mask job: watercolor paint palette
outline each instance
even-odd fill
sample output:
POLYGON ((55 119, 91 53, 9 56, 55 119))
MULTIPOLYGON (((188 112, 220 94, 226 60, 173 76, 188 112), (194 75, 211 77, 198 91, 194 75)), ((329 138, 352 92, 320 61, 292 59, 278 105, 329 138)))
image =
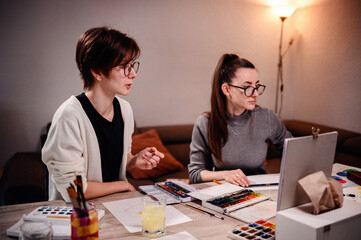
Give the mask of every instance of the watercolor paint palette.
POLYGON ((187 195, 189 193, 196 190, 195 188, 190 185, 180 181, 174 180, 170 181, 160 182, 155 183, 155 185, 149 185, 139 186, 139 189, 143 192, 149 195, 153 195, 164 194, 164 193, 168 196, 167 199, 167 204, 170 204, 184 202, 188 202, 194 200, 191 196, 187 195))
POLYGON ((258 220, 256 222, 240 226, 230 231, 229 231, 227 236, 232 239, 239 240, 246 240, 250 239, 257 240, 271 240, 275 239, 275 224, 272 223, 264 220, 258 220))
POLYGON ((211 209, 217 211, 221 213, 228 214, 239 209, 267 200, 270 198, 270 194, 266 195, 256 192, 250 189, 242 189, 244 190, 234 192, 227 194, 222 195, 202 202, 202 205, 211 209))
POLYGON ((190 197, 186 194, 190 192, 190 190, 188 190, 183 187, 182 187, 175 183, 170 181, 165 181, 167 182, 160 183, 156 183, 157 186, 166 191, 174 195, 179 198, 186 198, 190 197))
POLYGON ((73 210, 73 207, 63 206, 43 206, 37 208, 30 213, 26 216, 24 218, 29 221, 33 221, 45 219, 52 220, 60 220, 58 221, 65 220, 70 220, 70 217, 73 210))
MULTIPOLYGON (((35 209, 30 213, 27 215, 23 217, 25 221, 36 221, 47 220, 53 222, 63 222, 67 223, 70 222, 71 212, 72 214, 73 208, 74 207, 66 206, 42 206, 35 209)), ((98 218, 99 220, 104 216, 105 212, 104 210, 98 209, 97 208, 98 218)))
POLYGON ((357 184, 347 178, 347 172, 356 172, 361 171, 361 169, 356 167, 351 166, 337 163, 335 163, 334 165, 333 163, 332 174, 332 178, 341 183, 343 188, 349 187, 353 187, 357 186, 357 184))

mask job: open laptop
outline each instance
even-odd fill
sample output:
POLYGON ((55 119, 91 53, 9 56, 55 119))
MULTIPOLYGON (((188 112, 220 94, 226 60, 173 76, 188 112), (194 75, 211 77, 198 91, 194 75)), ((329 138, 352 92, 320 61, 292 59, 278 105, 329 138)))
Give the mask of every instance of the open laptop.
POLYGON ((320 134, 316 137, 310 136, 290 138, 285 140, 283 151, 280 175, 280 180, 278 192, 277 211, 282 210, 303 204, 304 203, 311 202, 302 188, 298 183, 298 180, 308 175, 319 171, 323 171, 327 177, 331 177, 332 167, 334 159, 338 132, 334 131, 328 133, 320 134))

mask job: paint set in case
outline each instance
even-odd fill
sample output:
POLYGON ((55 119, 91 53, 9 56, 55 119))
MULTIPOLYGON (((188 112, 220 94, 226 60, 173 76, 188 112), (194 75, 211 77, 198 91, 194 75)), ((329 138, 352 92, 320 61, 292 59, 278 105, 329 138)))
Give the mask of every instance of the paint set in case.
POLYGON ((271 240, 275 239, 275 224, 269 222, 264 220, 259 220, 259 221, 240 226, 230 231, 227 236, 232 239, 239 240, 246 240, 250 239, 257 240, 265 240, 263 239, 271 240))
POLYGON ((69 221, 70 223, 70 216, 73 210, 73 207, 63 206, 43 206, 37 208, 31 212, 31 213, 26 216, 24 216, 24 219, 28 221, 39 221, 47 219, 51 221, 69 221))

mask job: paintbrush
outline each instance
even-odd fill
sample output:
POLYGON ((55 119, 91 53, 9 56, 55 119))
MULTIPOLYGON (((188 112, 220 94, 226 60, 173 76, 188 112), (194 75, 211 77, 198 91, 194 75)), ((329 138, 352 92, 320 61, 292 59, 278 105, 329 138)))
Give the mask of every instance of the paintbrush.
POLYGON ((85 197, 83 192, 83 188, 82 179, 81 175, 78 175, 76 178, 77 182, 77 186, 78 196, 80 192, 80 197, 83 208, 87 214, 87 209, 85 197))
POLYGON ((71 183, 71 186, 67 188, 67 191, 71 200, 72 204, 75 209, 80 209, 80 207, 77 199, 77 195, 75 191, 74 187, 71 183))
POLYGON ((78 175, 74 181, 74 186, 71 182, 70 185, 67 189, 67 191, 71 200, 74 210, 78 213, 79 217, 89 216, 88 215, 88 214, 85 197, 83 192, 83 188, 82 179, 80 175, 78 175))

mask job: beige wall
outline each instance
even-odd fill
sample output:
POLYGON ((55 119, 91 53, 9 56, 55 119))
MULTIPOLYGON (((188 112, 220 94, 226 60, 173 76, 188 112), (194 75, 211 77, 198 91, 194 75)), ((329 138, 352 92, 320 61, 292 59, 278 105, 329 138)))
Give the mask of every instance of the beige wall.
MULTIPOLYGON (((42 0, 34 1, 0 1, 0 75, 1 79, 0 96, 0 167, 4 165, 7 159, 17 151, 38 151, 40 147, 40 132, 52 116, 57 107, 70 96, 81 93, 82 86, 74 59, 75 45, 80 34, 92 26, 109 25, 127 33, 137 40, 142 50, 140 71, 129 96, 125 97, 132 105, 137 124, 141 126, 193 123, 198 115, 209 108, 210 83, 213 70, 221 54, 227 52, 234 52, 252 61, 259 69, 261 81, 267 85, 267 90, 259 101, 260 105, 274 109, 280 20, 273 13, 269 7, 250 0, 177 0, 49 1, 42 0)), ((360 7, 359 0, 340 1, 336 0, 300 8, 285 24, 286 37, 292 29, 299 28, 302 35, 290 50, 285 59, 285 106, 281 117, 313 121, 360 132, 360 98, 358 92, 360 88, 360 50, 358 40, 360 36, 360 17, 354 16, 360 7)))
POLYGON ((361 132, 361 49, 360 41, 361 37, 361 0, 332 0, 305 7, 297 10, 293 16, 286 22, 286 26, 299 28, 301 35, 285 58, 285 75, 287 90, 285 94, 285 111, 282 117, 309 121, 359 132, 361 132))

